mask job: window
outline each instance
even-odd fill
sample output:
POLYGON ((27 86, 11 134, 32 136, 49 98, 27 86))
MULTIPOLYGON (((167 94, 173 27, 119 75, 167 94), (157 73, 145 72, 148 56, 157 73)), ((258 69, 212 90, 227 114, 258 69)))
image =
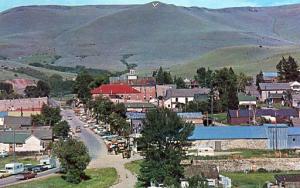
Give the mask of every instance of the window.
POLYGON ((178 102, 178 98, 174 99, 177 101, 175 102, 178 102))
POLYGON ((295 140, 297 139, 293 138, 293 142, 297 141, 295 140))
POLYGON ((23 144, 16 144, 16 147, 23 147, 23 144))

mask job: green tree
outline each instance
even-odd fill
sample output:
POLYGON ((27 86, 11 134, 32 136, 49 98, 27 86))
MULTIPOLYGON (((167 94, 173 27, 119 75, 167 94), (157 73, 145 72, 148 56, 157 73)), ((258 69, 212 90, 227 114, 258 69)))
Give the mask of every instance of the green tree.
POLYGON ((299 68, 298 64, 293 57, 289 56, 287 60, 283 57, 282 58, 279 63, 278 63, 276 67, 279 74, 279 78, 282 82, 283 81, 289 82, 299 80, 300 75, 298 70, 299 68))
POLYGON ((9 94, 13 93, 13 85, 9 83, 1 82, 0 83, 0 93, 3 92, 7 94, 9 94))
POLYGON ((44 97, 48 97, 50 93, 50 86, 45 82, 40 80, 37 82, 37 86, 27 86, 24 91, 24 92, 26 96, 27 97, 31 98, 44 97))
POLYGON ((43 121, 45 125, 48 125, 53 126, 57 123, 61 121, 62 117, 60 114, 61 111, 59 107, 51 107, 47 105, 43 105, 41 112, 42 118, 43 121))
POLYGON ((194 176, 188 179, 189 186, 187 187, 192 188, 208 188, 207 180, 201 176, 199 175, 195 176, 194 176))
POLYGON ((246 86, 250 86, 253 80, 251 76, 247 76, 247 75, 241 72, 237 75, 237 85, 238 83, 237 87, 239 92, 245 92, 246 88, 246 86))
POLYGON ((73 88, 75 94, 76 93, 78 97, 83 103, 84 104, 86 104, 91 97, 91 95, 89 85, 93 80, 93 77, 85 70, 84 70, 80 72, 76 78, 73 88))
POLYGON ((158 71, 154 71, 153 74, 153 75, 156 79, 156 83, 159 85, 168 84, 173 84, 173 80, 170 72, 164 71, 162 67, 160 67, 158 71))
POLYGON ((114 112, 113 113, 109 115, 109 120, 110 128, 113 133, 117 133, 118 135, 127 136, 129 135, 131 131, 130 129, 130 125, 126 120, 125 118, 114 112))
POLYGON ((103 122, 108 123, 108 118, 109 116, 113 111, 114 104, 107 98, 102 96, 98 96, 94 101, 91 101, 89 105, 97 121, 99 121, 99 120, 103 122))
POLYGON ((161 66, 156 74, 156 81, 158 85, 163 85, 164 83, 164 72, 161 66))
POLYGON ((57 137, 67 138, 68 136, 68 134, 70 127, 67 121, 62 121, 54 125, 53 130, 53 134, 57 137))
POLYGON ((93 80, 95 81, 93 81, 89 84, 89 88, 96 88, 102 85, 102 84, 106 84, 109 83, 109 77, 107 75, 103 74, 98 76, 93 80))
POLYGON ((263 76, 263 72, 261 70, 260 73, 256 75, 256 85, 258 88, 260 82, 261 84, 264 80, 263 76))
POLYGON ((178 89, 182 89, 186 88, 186 86, 184 80, 183 81, 182 77, 177 77, 179 78, 175 77, 174 78, 174 83, 176 84, 177 88, 178 89))
POLYGON ((179 186, 180 180, 183 176, 183 168, 180 162, 184 157, 184 153, 182 149, 185 144, 188 137, 191 133, 193 129, 191 125, 182 121, 180 117, 177 116, 177 114, 166 109, 156 109, 149 111, 146 115, 146 119, 143 124, 144 128, 142 132, 142 136, 140 140, 141 145, 146 146, 142 149, 145 154, 145 160, 142 162, 141 167, 139 179, 143 184, 143 186, 149 186, 151 182, 160 183, 164 183, 164 185, 168 187, 173 186, 179 186))
POLYGON ((208 68, 207 71, 205 67, 201 67, 198 69, 197 70, 196 74, 195 79, 199 84, 202 87, 210 88, 212 83, 213 78, 214 74, 213 76, 213 71, 208 68))
POLYGON ((77 184, 81 182, 86 176, 84 172, 91 159, 90 158, 87 147, 85 146, 83 142, 75 140, 76 139, 67 139, 66 141, 62 140, 60 140, 54 145, 54 149, 53 150, 55 154, 59 159, 62 168, 65 169, 66 175, 66 181, 68 182, 77 184))
POLYGON ((192 101, 188 102, 186 106, 182 109, 186 112, 200 112, 204 113, 209 111, 209 105, 208 101, 192 101))

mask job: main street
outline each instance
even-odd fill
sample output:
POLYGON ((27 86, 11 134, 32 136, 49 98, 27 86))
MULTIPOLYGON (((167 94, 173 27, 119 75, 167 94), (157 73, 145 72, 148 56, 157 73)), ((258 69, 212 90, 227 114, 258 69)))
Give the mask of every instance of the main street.
POLYGON ((88 128, 84 128, 83 126, 85 123, 79 120, 72 110, 63 110, 62 115, 65 120, 72 118, 72 120, 68 120, 70 126, 74 131, 77 125, 81 127, 81 133, 76 133, 80 140, 84 142, 88 149, 92 159, 88 167, 89 168, 103 168, 112 167, 116 169, 118 174, 119 178, 118 182, 112 188, 133 188, 137 180, 135 175, 134 175, 124 167, 125 163, 136 160, 141 159, 141 157, 137 155, 133 156, 129 159, 123 159, 121 155, 109 155, 107 151, 106 146, 102 138, 94 133, 88 128))

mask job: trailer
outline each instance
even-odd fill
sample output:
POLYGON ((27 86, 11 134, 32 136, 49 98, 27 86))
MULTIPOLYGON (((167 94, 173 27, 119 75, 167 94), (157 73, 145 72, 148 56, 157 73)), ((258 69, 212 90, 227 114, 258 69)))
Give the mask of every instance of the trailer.
POLYGON ((9 163, 5 165, 5 170, 9 173, 13 175, 18 174, 24 172, 24 167, 23 163, 9 163))
POLYGON ((47 158, 43 158, 40 160, 40 164, 44 166, 43 167, 47 168, 48 169, 56 168, 56 159, 52 157, 45 157, 47 158))

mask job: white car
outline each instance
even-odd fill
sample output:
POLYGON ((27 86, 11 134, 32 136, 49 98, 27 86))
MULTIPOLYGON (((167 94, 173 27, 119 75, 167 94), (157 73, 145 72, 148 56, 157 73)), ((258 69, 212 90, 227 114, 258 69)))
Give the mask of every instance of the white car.
POLYGON ((4 151, 0 151, 0 157, 2 157, 3 158, 8 156, 8 152, 4 151))
POLYGON ((83 126, 84 128, 88 128, 90 126, 88 124, 84 124, 83 126))

